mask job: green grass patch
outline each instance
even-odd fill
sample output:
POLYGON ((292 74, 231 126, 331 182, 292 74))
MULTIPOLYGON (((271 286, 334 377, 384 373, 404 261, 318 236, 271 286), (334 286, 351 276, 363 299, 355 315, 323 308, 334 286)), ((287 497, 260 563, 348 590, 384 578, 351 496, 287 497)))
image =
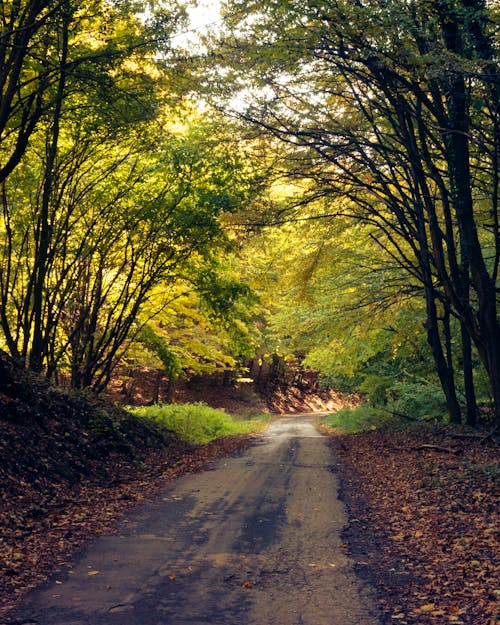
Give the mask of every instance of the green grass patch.
POLYGON ((262 430, 270 419, 270 415, 261 415, 250 418, 239 418, 228 414, 220 410, 214 409, 202 403, 180 404, 156 405, 129 409, 132 413, 157 423, 173 431, 183 440, 198 444, 203 444, 226 435, 245 434, 262 430))
POLYGON ((325 417, 324 422, 339 432, 347 434, 352 434, 377 429, 381 427, 400 426, 402 421, 386 412, 368 405, 361 405, 352 409, 348 408, 344 408, 325 417))

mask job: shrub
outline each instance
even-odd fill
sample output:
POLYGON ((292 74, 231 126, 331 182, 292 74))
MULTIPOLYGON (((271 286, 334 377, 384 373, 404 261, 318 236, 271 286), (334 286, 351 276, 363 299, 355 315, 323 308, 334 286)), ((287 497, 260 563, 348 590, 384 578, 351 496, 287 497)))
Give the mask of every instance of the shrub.
POLYGON ((332 414, 326 416, 325 423, 342 433, 351 434, 376 429, 383 426, 398 426, 401 424, 400 420, 384 410, 379 409, 369 405, 365 404, 352 408, 344 408, 332 414))
POLYGON ((389 401, 387 405, 390 410, 400 414, 406 415, 412 419, 419 420, 442 419, 446 414, 446 405, 444 395, 438 384, 424 381, 406 381, 395 383, 392 388, 392 401, 389 401))

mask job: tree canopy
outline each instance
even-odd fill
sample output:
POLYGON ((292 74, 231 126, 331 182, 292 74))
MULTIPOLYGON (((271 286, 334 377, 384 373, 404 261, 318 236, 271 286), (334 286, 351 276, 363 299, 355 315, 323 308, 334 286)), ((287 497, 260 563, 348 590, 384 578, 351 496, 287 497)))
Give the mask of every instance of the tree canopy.
POLYGON ((398 400, 401 385, 440 388, 451 421, 460 422, 464 404, 469 424, 475 423, 478 397, 490 396, 500 419, 500 330, 498 322, 500 97, 497 30, 499 8, 485 0, 424 0, 359 2, 278 0, 223 3, 220 32, 203 37, 205 52, 174 49, 171 38, 185 22, 185 8, 173 3, 30 1, 1 4, 0 181, 2 185, 0 288, 3 346, 24 365, 51 378, 69 374, 73 386, 104 389, 115 366, 132 347, 150 354, 174 377, 184 370, 234 367, 252 352, 296 355, 332 382, 367 392, 385 403, 398 400))
MULTIPOLYGON (((498 208, 499 77, 495 30, 499 9, 483 1, 415 2, 307 2, 225 3, 226 29, 212 44, 217 66, 223 65, 215 101, 233 103, 235 90, 241 91, 237 114, 264 134, 287 145, 283 168, 288 177, 306 182, 302 204, 322 198, 326 217, 348 218, 372 226, 371 237, 405 274, 411 283, 418 283, 425 299, 427 338, 452 420, 460 419, 450 347, 450 314, 461 323, 465 378, 471 380, 470 344, 472 340, 487 371, 497 409, 500 404, 499 373, 500 334, 497 315, 499 247, 498 208)), ((203 69, 207 86, 213 92, 215 76, 203 69)), ((470 390, 471 414, 474 400, 470 390)))

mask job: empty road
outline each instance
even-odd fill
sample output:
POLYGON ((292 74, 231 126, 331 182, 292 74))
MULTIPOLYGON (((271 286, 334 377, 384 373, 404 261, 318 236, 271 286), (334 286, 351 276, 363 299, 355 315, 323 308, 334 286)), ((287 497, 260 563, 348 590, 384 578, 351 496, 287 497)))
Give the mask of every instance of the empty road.
POLYGON ((50 625, 379 625, 371 589, 355 576, 340 535, 346 520, 344 509, 337 496, 338 482, 334 472, 332 454, 326 440, 311 426, 312 416, 281 417, 270 425, 265 435, 241 457, 222 460, 214 469, 183 477, 168 485, 155 502, 143 505, 125 517, 118 535, 100 537, 49 584, 31 594, 16 615, 16 623, 50 625))

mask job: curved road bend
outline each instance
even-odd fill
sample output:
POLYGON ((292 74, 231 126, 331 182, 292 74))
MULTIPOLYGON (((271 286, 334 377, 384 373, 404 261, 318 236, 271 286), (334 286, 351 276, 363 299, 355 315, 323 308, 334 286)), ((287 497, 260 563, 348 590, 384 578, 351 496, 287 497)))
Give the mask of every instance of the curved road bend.
POLYGON ((345 511, 337 497, 338 481, 332 470, 331 452, 325 439, 311 425, 313 416, 282 417, 273 423, 262 438, 241 457, 225 459, 212 470, 180 478, 166 488, 154 503, 143 505, 124 519, 121 535, 100 537, 51 583, 32 593, 16 616, 24 624, 55 625, 375 625, 379 623, 371 589, 356 577, 341 541, 340 533, 346 521, 345 511))

